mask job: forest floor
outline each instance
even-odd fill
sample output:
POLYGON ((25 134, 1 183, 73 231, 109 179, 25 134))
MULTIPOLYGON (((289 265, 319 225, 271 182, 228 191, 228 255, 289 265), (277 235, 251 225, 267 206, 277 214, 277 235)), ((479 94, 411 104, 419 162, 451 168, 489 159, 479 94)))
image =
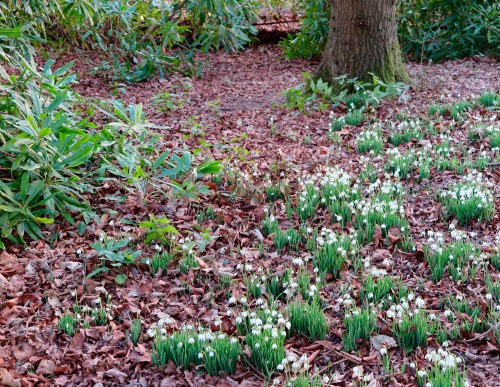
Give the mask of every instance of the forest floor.
MULTIPOLYGON (((473 104, 453 120, 450 107, 430 115, 428 107, 476 100, 483 91, 500 91, 500 62, 490 58, 450 61, 439 64, 406 64, 415 87, 366 110, 363 122, 331 132, 331 109, 288 109, 283 91, 299 84, 305 71, 313 72, 317 62, 283 59, 277 46, 262 45, 238 54, 205 55, 201 79, 176 76, 125 86, 89 74, 90 63, 75 54, 61 56, 60 64, 75 58, 79 82, 74 88, 86 98, 121 99, 128 104, 142 103, 149 121, 159 126, 166 149, 187 149, 224 162, 223 178, 206 183, 212 191, 200 199, 172 198, 167 201, 154 195, 127 192, 112 184, 105 184, 92 199, 102 215, 100 225, 90 226, 82 237, 73 226, 65 225, 54 244, 38 241, 25 248, 12 247, 0 255, 0 384, 17 385, 258 386, 293 380, 295 370, 322 385, 416 386, 418 370, 433 374, 433 360, 426 356, 432 349, 462 359, 450 373, 465 369, 469 386, 500 386, 500 256, 496 249, 500 222, 499 150, 492 145, 499 128, 498 110, 473 104), (233 375, 218 377, 208 375, 201 364, 187 369, 170 362, 162 368, 152 365, 152 338, 146 333, 161 321, 169 334, 189 324, 240 336, 243 347, 243 335, 234 327, 242 311, 257 311, 261 302, 287 316, 287 303, 307 298, 319 298, 328 323, 326 338, 309 341, 306 332, 288 334, 284 345, 289 363, 269 378, 257 370, 246 347, 233 375), (153 276, 147 264, 140 263, 119 269, 128 276, 124 285, 117 284, 110 272, 87 279, 86 274, 99 260, 90 244, 96 242, 103 231, 110 237, 133 236, 142 259, 155 255, 155 248, 140 241, 145 231, 135 225, 152 215, 169 218, 189 246, 187 235, 207 245, 194 247, 195 262, 187 266, 185 253, 175 257, 166 270, 153 276), (481 182, 476 172, 473 183, 492 194, 484 199, 497 209, 488 221, 473 221, 463 226, 448 212, 441 195, 474 170, 481 170, 481 182), (80 328, 71 336, 58 331, 58 320, 76 304, 103 308, 112 319, 105 324, 80 328), (344 318, 354 311, 352 304, 375 315, 373 332, 355 342, 355 349, 347 352, 342 339, 346 332, 344 318), (344 215, 345 208, 332 209, 334 204, 368 206, 386 193, 388 199, 371 211, 395 222, 387 226, 376 221, 370 232, 366 223, 344 215), (333 235, 346 239, 347 255, 329 263, 339 270, 318 270, 323 240, 333 235), (442 278, 436 279, 430 263, 435 243, 445 250, 459 237, 462 248, 444 267, 442 278), (397 336, 399 318, 410 324, 408 337, 424 323, 425 345, 405 351, 397 336), (323 196, 325 175, 330 184, 338 184, 353 201, 334 199, 329 207, 314 201, 314 191, 323 196), (359 152, 360 134, 371 127, 383 146, 379 152, 359 152), (275 277, 286 278, 289 291, 272 304, 269 283, 275 277), (129 340, 131 321, 140 316, 142 333, 136 346, 129 340), (301 195, 314 207, 311 216, 300 219, 301 195), (396 130, 408 131, 409 140, 393 146, 396 130), (301 180, 320 188, 302 194, 301 180), (387 354, 382 357, 378 341, 382 341, 387 354), (412 319, 418 312, 426 323, 412 319), (391 122, 408 124, 392 129, 391 122), (422 171, 427 161, 428 176, 422 171), (393 176, 397 166, 401 177, 393 176), (393 318, 402 307, 403 315, 393 318)), ((347 113, 342 104, 332 110, 336 119, 347 113)))

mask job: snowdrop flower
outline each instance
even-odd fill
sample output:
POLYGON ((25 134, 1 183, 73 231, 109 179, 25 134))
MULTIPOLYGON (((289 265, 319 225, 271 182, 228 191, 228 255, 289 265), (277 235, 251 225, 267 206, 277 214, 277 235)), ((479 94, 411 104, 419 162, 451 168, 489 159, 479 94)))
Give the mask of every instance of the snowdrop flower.
POLYGON ((487 295, 485 296, 487 300, 491 300, 492 298, 492 294, 488 293, 489 294, 485 294, 487 295))
POLYGON ((420 308, 424 307, 425 305, 425 300, 419 297, 418 297, 415 302, 416 306, 420 308))
POLYGON ((363 371, 362 367, 358 366, 357 366, 353 368, 353 377, 356 378, 361 378, 363 375, 363 371))

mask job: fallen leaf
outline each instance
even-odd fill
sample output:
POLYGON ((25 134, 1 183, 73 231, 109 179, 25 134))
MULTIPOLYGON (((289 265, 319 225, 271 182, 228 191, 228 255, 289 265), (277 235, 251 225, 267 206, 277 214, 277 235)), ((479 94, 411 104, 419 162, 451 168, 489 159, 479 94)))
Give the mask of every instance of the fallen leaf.
POLYGON ((20 379, 14 379, 14 378, 7 369, 3 368, 0 368, 0 384, 1 386, 10 387, 21 387, 21 383, 20 379))
POLYGON ((54 374, 55 368, 56 370, 56 365, 54 361, 46 359, 42 359, 44 360, 41 360, 36 371, 37 376, 38 375, 47 375, 54 374))
POLYGON ((104 373, 105 376, 111 377, 121 380, 119 381, 124 380, 127 376, 128 375, 124 372, 117 370, 119 369, 113 368, 112 369, 106 370, 104 373))
POLYGON ((83 268, 83 264, 81 262, 67 261, 68 262, 63 262, 61 263, 61 267, 65 269, 69 269, 70 271, 74 271, 79 270, 83 268))
POLYGON ((388 349, 397 347, 397 344, 394 338, 390 336, 384 335, 377 335, 370 338, 370 342, 372 346, 376 351, 380 351, 381 348, 385 348, 388 349))

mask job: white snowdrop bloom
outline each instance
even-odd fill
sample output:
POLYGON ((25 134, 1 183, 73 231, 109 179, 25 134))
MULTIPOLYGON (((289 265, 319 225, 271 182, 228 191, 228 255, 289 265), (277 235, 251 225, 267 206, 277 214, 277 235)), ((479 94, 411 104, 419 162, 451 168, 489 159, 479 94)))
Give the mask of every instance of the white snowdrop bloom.
POLYGON ((190 344, 194 344, 195 341, 193 337, 191 337, 188 339, 188 343, 190 344))
POLYGON ((423 308, 425 305, 425 300, 419 297, 418 296, 415 302, 416 306, 420 308, 423 308))
POLYGON ((362 367, 358 366, 357 366, 355 367, 354 367, 352 371, 353 371, 353 377, 356 378, 361 378, 363 375, 363 371, 362 367))
POLYGON ((414 298, 414 297, 413 293, 409 293, 407 297, 408 299, 408 301, 412 301, 414 298))
POLYGON ((234 297, 230 297, 228 301, 230 305, 231 304, 235 304, 236 303, 236 299, 234 297))
POLYGON ((234 337, 232 337, 230 341, 231 343, 232 344, 236 344, 238 341, 238 339, 234 337))
POLYGON ((242 297, 240 300, 241 305, 242 304, 246 304, 247 300, 247 298, 246 297, 242 297))
POLYGON ((488 293, 487 292, 486 296, 485 296, 487 300, 492 300, 492 294, 488 293))
POLYGON ((427 372, 424 370, 419 370, 418 372, 418 376, 422 378, 423 377, 427 375, 427 372))
POLYGON ((284 365, 280 363, 279 365, 278 363, 277 370, 279 371, 283 371, 284 369, 284 365))
POLYGON ((414 362, 412 362, 409 364, 410 368, 414 369, 416 366, 414 362))
POLYGON ((444 311, 444 313, 445 317, 446 317, 450 316, 452 312, 450 312, 452 311, 448 309, 444 311))
POLYGON ((153 337, 155 336, 155 331, 151 328, 150 327, 147 331, 147 335, 152 338, 153 337))
POLYGON ((380 353, 382 356, 387 355, 387 349, 385 347, 381 347, 383 348, 380 348, 380 353))

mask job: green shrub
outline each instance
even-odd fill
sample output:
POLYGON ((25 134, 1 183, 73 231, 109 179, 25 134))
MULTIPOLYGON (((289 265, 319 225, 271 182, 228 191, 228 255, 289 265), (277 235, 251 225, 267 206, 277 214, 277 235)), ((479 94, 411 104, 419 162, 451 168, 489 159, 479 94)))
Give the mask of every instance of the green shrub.
POLYGON ((500 4, 494 0, 484 0, 479 2, 474 0, 448 0, 444 1, 436 0, 405 0, 400 3, 399 10, 400 19, 398 32, 403 51, 409 56, 416 59, 424 58, 436 61, 478 55, 485 55, 492 54, 497 56, 500 52, 500 4))
POLYGON ((33 52, 30 42, 46 40, 100 51, 105 58, 93 68, 93 72, 101 72, 104 77, 131 82, 142 81, 157 73, 162 77, 170 72, 180 70, 191 74, 200 72, 200 67, 195 65, 193 55, 195 50, 205 51, 223 49, 230 51, 240 51, 258 31, 254 25, 258 4, 252 0, 222 0, 214 1, 176 0, 168 2, 149 0, 139 2, 132 0, 115 1, 111 0, 52 1, 22 0, 6 0, 0 6, 0 28, 7 27, 0 34, 0 46, 5 37, 8 42, 1 51, 17 52, 26 58, 26 52, 33 52), (50 19, 50 29, 46 23, 50 19))
POLYGON ((330 9, 329 2, 325 0, 300 0, 297 5, 297 10, 299 14, 303 15, 301 19, 301 29, 299 33, 295 35, 289 35, 281 44, 285 51, 286 56, 290 59, 298 57, 309 58, 315 57, 320 55, 325 45, 328 34, 328 30, 330 9))
POLYGON ((4 91, 0 97, 0 248, 4 247, 3 238, 15 243, 23 243, 26 234, 33 239, 44 238, 43 226, 52 223, 57 219, 63 219, 71 224, 79 222, 81 226, 98 219, 88 200, 95 188, 104 181, 115 180, 131 191, 144 191, 148 185, 164 193, 169 190, 175 194, 192 197, 207 190, 195 181, 204 175, 220 171, 219 163, 210 161, 196 167, 187 151, 180 156, 174 153, 157 151, 159 136, 150 134, 141 105, 125 107, 117 101, 113 101, 111 109, 90 104, 90 109, 99 109, 105 116, 103 126, 97 130, 97 125, 85 118, 78 104, 91 102, 83 99, 70 88, 76 77, 69 73, 70 63, 56 70, 52 70, 53 60, 48 61, 40 71, 32 61, 14 56, 6 56, 8 67, 0 67, 0 86, 4 91), (18 75, 8 74, 11 68, 17 68, 18 75))

